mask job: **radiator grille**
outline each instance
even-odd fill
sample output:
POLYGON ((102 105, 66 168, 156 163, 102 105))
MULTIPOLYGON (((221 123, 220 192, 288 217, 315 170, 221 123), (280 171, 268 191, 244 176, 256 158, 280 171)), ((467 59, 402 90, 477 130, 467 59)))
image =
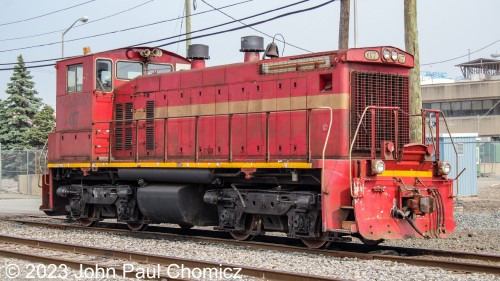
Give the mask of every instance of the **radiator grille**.
MULTIPOLYGON (((364 110, 368 105, 401 107, 398 113, 398 145, 400 149, 403 145, 409 143, 409 100, 408 77, 399 75, 364 72, 352 72, 351 77, 351 141, 353 137, 364 110)), ((393 111, 381 110, 376 110, 375 124, 376 140, 375 147, 379 148, 381 140, 386 140, 395 141, 395 120, 393 111)), ((372 118, 368 111, 358 133, 357 139, 353 149, 355 151, 370 151, 371 147, 371 140, 372 118)))
POLYGON ((116 123, 115 130, 115 149, 118 150, 122 150, 123 148, 123 122, 118 120, 123 120, 123 104, 119 103, 117 105, 116 103, 115 116, 116 123))

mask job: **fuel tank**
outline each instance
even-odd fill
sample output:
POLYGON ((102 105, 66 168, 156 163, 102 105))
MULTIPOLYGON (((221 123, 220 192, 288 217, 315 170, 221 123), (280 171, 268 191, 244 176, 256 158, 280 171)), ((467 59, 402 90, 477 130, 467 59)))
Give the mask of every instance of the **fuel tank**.
POLYGON ((201 185, 187 184, 152 184, 145 187, 139 188, 137 192, 137 199, 139 208, 144 215, 147 216, 152 223, 167 223, 178 224, 184 226, 201 226, 218 225, 218 214, 216 206, 204 203, 203 198, 206 189, 201 185))

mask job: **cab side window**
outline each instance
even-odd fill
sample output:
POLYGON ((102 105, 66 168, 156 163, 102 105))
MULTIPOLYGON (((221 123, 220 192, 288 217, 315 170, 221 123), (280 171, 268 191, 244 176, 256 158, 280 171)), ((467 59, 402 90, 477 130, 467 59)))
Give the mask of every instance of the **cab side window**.
POLYGON ((103 92, 110 92, 112 89, 112 62, 109 60, 106 60, 100 59, 96 61, 96 80, 95 84, 96 90, 103 92))
POLYGON ((118 79, 126 80, 130 80, 134 78, 143 74, 143 65, 141 62, 127 61, 118 61, 116 64, 116 74, 118 79))
POLYGON ((70 93, 82 92, 83 88, 83 64, 77 64, 79 65, 74 65, 68 66, 67 71, 67 92, 70 93))

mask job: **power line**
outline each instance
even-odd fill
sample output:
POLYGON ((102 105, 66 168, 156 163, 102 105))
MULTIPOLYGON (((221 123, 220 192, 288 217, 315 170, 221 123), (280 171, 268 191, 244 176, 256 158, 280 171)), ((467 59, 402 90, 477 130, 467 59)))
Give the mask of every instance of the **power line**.
MULTIPOLYGON (((236 20, 243 25, 247 26, 246 25, 246 24, 240 20, 238 20, 230 15, 220 10, 212 5, 208 3, 204 0, 201 0, 202 2, 221 13, 230 18, 234 20, 236 20)), ((311 53, 311 51, 305 49, 297 46, 288 42, 287 44, 284 40, 282 40, 276 39, 276 40, 285 44, 293 47, 300 50, 311 53)), ((248 27, 255 31, 270 38, 273 38, 274 40, 274 36, 272 36, 257 29, 253 27, 248 27)))
POLYGON ((479 49, 461 56, 456 57, 449 59, 435 62, 429 63, 421 64, 421 66, 425 66, 430 65, 439 64, 452 61, 466 57, 470 55, 470 54, 474 54, 479 52, 499 42, 500 42, 500 39, 499 39, 479 49))
MULTIPOLYGON (((100 18, 87 22, 86 25, 92 24, 121 14, 138 8, 154 1, 155 0, 150 0, 135 6, 116 13, 100 18)), ((57 33, 64 31, 66 29, 60 29, 62 30, 57 30, 38 34, 26 36, 12 38, 0 39, 0 42, 6 41, 10 41, 22 39, 32 38, 50 34, 57 33)), ((78 28, 84 25, 79 25, 72 28, 78 28)))
MULTIPOLYGON (((173 18, 156 22, 129 28, 107 32, 99 34, 67 40, 64 42, 69 42, 81 40, 85 39, 98 37, 111 34, 119 33, 136 29, 142 28, 159 24, 176 20, 180 17, 176 17, 178 18, 173 18)), ((62 43, 58 41, 59 42, 54 42, 42 44, 23 47, 11 49, 1 50, 0 49, 0 53, 28 49, 48 46, 62 43)), ((239 5, 245 3, 255 1, 253 0, 247 0, 232 4, 222 7, 223 8, 239 5)), ((190 16, 198 15, 215 11, 213 10, 209 10, 193 14, 190 16)), ((11 64, 16 64, 15 62, 11 64)), ((186 16, 181 17, 185 18, 186 16)))
POLYGON ((80 6, 96 1, 98 0, 92 0, 82 3, 69 7, 58 10, 44 14, 37 16, 29 18, 11 22, 3 23, 0 24, 0 26, 12 25, 13 24, 24 22, 36 19, 47 16, 53 14, 63 11, 67 10, 80 6))
MULTIPOLYGON (((312 0, 304 0, 297 2, 270 10, 265 11, 260 13, 245 17, 241 19, 231 21, 205 28, 190 32, 189 34, 192 34, 223 26, 248 19, 256 17, 273 12, 291 7, 300 4, 311 1, 312 0)), ((176 38, 177 36, 170 36, 172 37, 168 37, 150 41, 140 43, 132 45, 129 47, 144 45, 158 42, 176 38)), ((252 26, 252 25, 256 25, 255 23, 253 23, 255 24, 242 26, 240 29, 246 28, 252 26)), ((327 2, 327 4, 331 2, 336 1, 334 0, 333 1, 327 2)), ((181 35, 186 35, 189 33, 185 33, 181 35)), ((264 22, 259 22, 258 24, 262 23, 264 22)), ((176 44, 179 41, 175 41, 176 44)), ((185 41, 186 40, 182 40, 181 42, 185 41)), ((202 38, 200 37, 195 37, 198 38, 202 38)), ((212 34, 216 34, 218 33, 214 33, 212 34)), ((273 20, 274 18, 270 19, 273 20)), ((298 11, 294 12, 295 13, 298 11)), ((239 29, 234 29, 237 30, 239 29)), ((201 36, 204 37, 206 36, 201 36)))
MULTIPOLYGON (((191 39, 195 39, 207 37, 221 34, 238 30, 265 23, 281 18, 296 14, 297 14, 313 10, 327 5, 337 0, 329 0, 319 5, 304 9, 286 13, 284 14, 279 15, 266 20, 264 20, 257 22, 234 28, 216 32, 191 37, 191 39)), ((175 42, 172 42, 156 46, 157 47, 162 47, 178 43, 178 41, 177 41, 173 41, 175 42)), ((186 39, 181 39, 180 41, 186 41, 186 39)), ((161 40, 156 40, 159 41, 163 41, 161 40)))
MULTIPOLYGON (((274 20, 292 15, 301 13, 313 10, 327 5, 337 0, 331 0, 323 3, 319 5, 308 8, 286 13, 264 20, 238 27, 230 29, 220 31, 196 36, 192 37, 192 39, 202 38, 221 34, 234 31, 261 24, 269 22, 274 20)), ((157 42, 162 41, 178 37, 176 36, 164 38, 152 41, 135 44, 128 47, 131 47, 157 42)), ((156 46, 157 47, 161 47, 178 43, 186 41, 186 39, 179 39, 179 40, 156 46)), ((25 66, 28 70, 30 68, 51 66, 56 64, 45 64, 47 65, 25 66)), ((215 26, 192 32, 190 33, 194 33, 213 28, 218 27, 222 25, 226 25, 227 23, 221 24, 215 26)), ((14 67, 10 68, 4 68, 0 69, 1 70, 13 70, 14 67)), ((274 9, 277 10, 281 9, 291 5, 287 5, 280 8, 274 9)), ((261 14, 270 12, 269 11, 261 13, 261 14)), ((246 18, 255 17, 255 15, 246 18)))

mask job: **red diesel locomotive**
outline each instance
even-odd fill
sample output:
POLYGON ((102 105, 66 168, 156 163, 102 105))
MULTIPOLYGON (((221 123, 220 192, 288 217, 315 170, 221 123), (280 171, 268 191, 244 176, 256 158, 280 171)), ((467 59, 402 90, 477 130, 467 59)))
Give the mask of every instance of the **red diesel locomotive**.
MULTIPOLYGON (((260 52, 264 51, 262 37, 250 36, 242 38, 240 51, 244 52, 244 62, 205 68, 208 50, 206 45, 192 45, 186 58, 164 50, 142 47, 118 49, 57 61, 57 130, 49 135, 49 174, 44 175, 42 210, 49 215, 68 215, 87 227, 109 217, 125 223, 133 230, 142 230, 147 224, 162 223, 177 224, 184 228, 195 226, 212 226, 241 240, 269 232, 282 232, 302 240, 310 247, 316 248, 347 236, 356 236, 366 243, 376 243, 388 239, 445 237, 454 230, 453 205, 453 180, 446 177, 452 167, 439 158, 439 139, 432 138, 434 143, 410 143, 409 136, 409 98, 409 71, 413 66, 413 57, 397 48, 389 47, 361 48, 282 57, 269 45, 261 60, 260 52)), ((431 114, 439 122, 440 111, 422 111, 423 127, 431 114)))

